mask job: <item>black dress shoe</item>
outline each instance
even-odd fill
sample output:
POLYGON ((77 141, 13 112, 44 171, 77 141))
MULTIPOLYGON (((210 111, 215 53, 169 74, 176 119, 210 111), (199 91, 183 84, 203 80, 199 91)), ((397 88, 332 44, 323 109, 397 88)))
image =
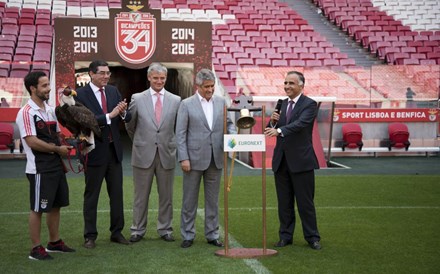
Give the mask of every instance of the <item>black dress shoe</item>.
POLYGON ((129 245, 130 243, 129 241, 125 239, 125 238, 122 234, 118 234, 120 235, 112 236, 110 240, 112 241, 110 242, 113 242, 125 245, 129 245))
POLYGON ((161 237, 164 241, 168 242, 172 242, 175 241, 174 237, 170 234, 164 234, 166 235, 162 235, 161 237))
POLYGON ((320 250, 322 248, 319 242, 320 241, 315 241, 313 242, 309 242, 309 246, 313 249, 316 250, 320 250))
POLYGON ((129 241, 133 243, 138 242, 143 238, 143 236, 135 234, 133 236, 132 234, 129 241))
POLYGON ((208 244, 213 245, 219 247, 223 247, 224 245, 222 242, 217 239, 213 239, 215 240, 208 241, 208 244))
POLYGON ((88 249, 92 249, 96 247, 95 240, 93 239, 88 239, 86 238, 84 243, 83 246, 88 249))
POLYGON ((284 247, 288 245, 292 245, 293 243, 293 241, 292 240, 288 240, 282 239, 273 246, 278 247, 284 247))
POLYGON ((184 240, 181 245, 182 248, 188 248, 192 246, 193 242, 193 240, 184 240))

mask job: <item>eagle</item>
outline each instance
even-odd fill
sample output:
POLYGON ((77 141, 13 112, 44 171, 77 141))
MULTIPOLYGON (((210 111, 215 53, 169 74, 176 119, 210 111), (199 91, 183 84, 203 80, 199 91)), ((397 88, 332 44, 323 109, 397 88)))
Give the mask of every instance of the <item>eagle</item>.
POLYGON ((99 139, 101 138, 101 131, 97 121, 93 112, 80 103, 74 100, 74 96, 76 96, 76 91, 67 86, 61 90, 59 100, 60 105, 55 108, 55 113, 59 123, 70 131, 79 142, 79 149, 82 154, 86 154, 95 148, 95 137, 99 139))

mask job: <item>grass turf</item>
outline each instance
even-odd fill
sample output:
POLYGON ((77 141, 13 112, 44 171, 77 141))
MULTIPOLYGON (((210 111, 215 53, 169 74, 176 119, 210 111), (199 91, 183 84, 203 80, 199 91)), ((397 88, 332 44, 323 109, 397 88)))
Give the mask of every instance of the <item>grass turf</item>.
MULTIPOLYGON (((360 176, 317 176, 315 204, 317 208, 318 224, 321 233, 323 249, 317 252, 309 248, 303 238, 299 218, 296 227, 293 246, 278 249, 278 255, 254 260, 231 259, 215 256, 216 247, 208 245, 203 236, 203 209, 197 219, 197 235, 195 243, 191 248, 182 250, 179 230, 182 184, 182 177, 176 176, 174 194, 174 226, 176 242, 169 243, 162 241, 156 233, 157 203, 157 193, 155 187, 151 193, 148 232, 143 241, 130 246, 122 246, 110 242, 108 202, 106 191, 103 187, 99 204, 98 223, 99 234, 96 250, 86 250, 81 246, 83 242, 82 197, 84 181, 79 177, 69 177, 71 205, 62 209, 60 233, 64 241, 78 251, 73 254, 54 254, 55 260, 48 262, 38 262, 27 259, 30 248, 28 232, 28 184, 26 179, 1 179, 0 236, 1 254, 0 267, 1 273, 127 273, 131 272, 150 273, 317 273, 437 273, 440 269, 437 230, 440 225, 440 176, 409 175, 397 176, 364 175, 360 176)), ((229 235, 234 241, 229 246, 262 247, 261 180, 258 176, 235 176, 229 198, 229 235)), ((273 177, 267 176, 267 247, 271 248, 278 239, 277 231, 278 225, 273 177)), ((128 238, 131 221, 132 191, 132 177, 124 177, 125 216, 126 224, 124 233, 128 238)), ((41 236, 43 244, 47 242, 47 229, 43 224, 41 236)), ((221 222, 223 226, 223 191, 220 196, 221 222)), ((202 188, 198 208, 203 208, 202 188)))

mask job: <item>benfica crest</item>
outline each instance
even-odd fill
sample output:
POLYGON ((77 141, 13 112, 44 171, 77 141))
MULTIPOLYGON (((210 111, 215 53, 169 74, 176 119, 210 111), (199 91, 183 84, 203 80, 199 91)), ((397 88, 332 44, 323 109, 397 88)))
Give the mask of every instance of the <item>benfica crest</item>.
POLYGON ((156 45, 156 20, 151 13, 133 12, 120 12, 115 19, 115 46, 118 53, 121 58, 129 63, 137 64, 145 62, 152 56, 155 51, 156 45))

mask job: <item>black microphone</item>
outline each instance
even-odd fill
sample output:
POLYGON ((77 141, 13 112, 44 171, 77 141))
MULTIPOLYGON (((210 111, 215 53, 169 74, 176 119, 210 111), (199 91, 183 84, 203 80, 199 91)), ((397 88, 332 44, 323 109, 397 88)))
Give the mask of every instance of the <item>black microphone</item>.
POLYGON ((281 99, 280 98, 277 102, 275 109, 275 112, 279 114, 280 113, 283 100, 281 99))

